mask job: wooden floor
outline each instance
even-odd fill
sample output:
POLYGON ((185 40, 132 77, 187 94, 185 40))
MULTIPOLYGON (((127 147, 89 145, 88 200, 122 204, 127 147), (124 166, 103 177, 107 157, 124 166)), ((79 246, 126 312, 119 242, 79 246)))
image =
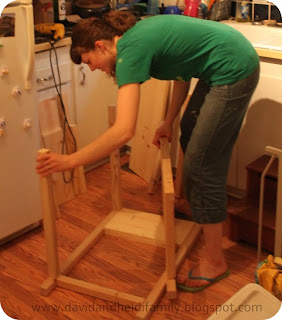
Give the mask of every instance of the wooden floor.
MULTIPOLYGON (((44 236, 43 229, 40 227, 0 247, 0 302, 4 310, 10 317, 22 320, 37 320, 76 319, 127 320, 135 318, 136 311, 130 305, 124 306, 118 305, 66 290, 57 288, 47 297, 41 296, 38 289, 47 276, 44 236)), ((140 296, 146 297, 153 285, 164 270, 164 249, 111 237, 105 236, 96 244, 86 257, 71 271, 71 276, 104 286, 140 296)), ((179 292, 177 300, 170 302, 164 296, 158 305, 146 307, 154 310, 151 320, 169 319, 174 320, 207 319, 218 306, 222 304, 243 286, 254 281, 254 273, 256 266, 256 248, 236 243, 225 239, 224 244, 225 254, 231 270, 231 275, 227 278, 200 293, 192 294, 179 292)), ((91 171, 86 174, 88 193, 78 196, 61 207, 62 218, 57 221, 58 242, 60 249, 60 258, 64 259, 84 238, 111 210, 111 196, 110 191, 111 179, 109 163, 91 171)), ((160 191, 155 195, 148 195, 148 184, 134 174, 122 169, 121 176, 124 207, 160 214, 162 209, 160 191)), ((206 255, 201 236, 189 255, 191 267, 196 265, 200 258, 206 255)), ((127 162, 129 156, 123 156, 122 161, 127 162)), ((175 206, 181 206, 180 202, 175 206)))

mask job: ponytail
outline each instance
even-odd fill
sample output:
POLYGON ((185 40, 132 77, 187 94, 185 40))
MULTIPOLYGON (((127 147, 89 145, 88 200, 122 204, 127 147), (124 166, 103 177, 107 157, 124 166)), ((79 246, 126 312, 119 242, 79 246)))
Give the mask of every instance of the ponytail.
POLYGON ((73 29, 72 38, 72 43, 70 52, 71 58, 74 63, 79 64, 82 62, 81 58, 81 54, 89 51, 95 49, 95 41, 104 39, 105 40, 112 40, 116 36, 121 36, 128 30, 134 26, 137 21, 134 15, 129 12, 121 10, 122 11, 111 11, 106 13, 99 17, 92 17, 85 19, 81 20, 73 29))
POLYGON ((121 10, 119 11, 111 11, 101 17, 103 19, 108 22, 111 27, 115 30, 116 34, 114 35, 118 35, 120 36, 124 33, 129 29, 134 26, 137 21, 135 16, 129 12, 121 10))

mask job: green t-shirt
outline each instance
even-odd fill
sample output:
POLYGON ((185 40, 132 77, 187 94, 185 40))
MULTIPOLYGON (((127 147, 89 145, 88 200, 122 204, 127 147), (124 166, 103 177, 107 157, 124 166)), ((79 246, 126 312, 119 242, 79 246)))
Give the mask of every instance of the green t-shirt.
POLYGON ((229 26, 218 22, 189 17, 181 15, 160 15, 141 20, 124 34, 117 44, 116 78, 119 87, 127 83, 144 82, 152 77, 163 80, 180 80, 189 81, 192 77, 202 79, 211 86, 229 84, 244 78, 253 72, 259 63, 259 58, 251 43, 239 32, 229 26))

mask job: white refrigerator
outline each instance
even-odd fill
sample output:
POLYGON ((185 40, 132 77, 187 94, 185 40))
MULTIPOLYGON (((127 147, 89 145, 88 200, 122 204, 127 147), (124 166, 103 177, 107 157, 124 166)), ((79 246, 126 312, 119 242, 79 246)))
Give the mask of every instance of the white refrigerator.
POLYGON ((38 225, 42 215, 41 210, 39 183, 39 178, 35 171, 35 160, 37 151, 40 147, 37 97, 34 73, 34 32, 32 0, 14 1, 2 11, 0 19, 0 136, 0 244, 12 237, 38 225))

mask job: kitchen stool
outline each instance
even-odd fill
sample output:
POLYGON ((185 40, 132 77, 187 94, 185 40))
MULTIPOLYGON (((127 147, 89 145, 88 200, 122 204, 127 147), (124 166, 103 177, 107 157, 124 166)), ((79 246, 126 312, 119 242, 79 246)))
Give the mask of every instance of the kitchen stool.
MULTIPOLYGON (((126 209, 122 207, 122 203, 120 195, 120 159, 118 150, 112 153, 110 157, 112 173, 112 204, 113 210, 84 240, 60 266, 58 255, 58 249, 56 233, 56 220, 51 204, 50 184, 47 177, 41 177, 41 193, 43 212, 43 221, 47 251, 47 263, 49 276, 40 287, 40 293, 46 296, 57 286, 116 303, 137 306, 145 306, 136 314, 136 319, 148 319, 153 310, 146 305, 156 306, 165 290, 169 299, 176 299, 176 284, 175 280, 176 272, 183 262, 188 252, 201 231, 201 227, 197 224, 189 221, 174 219, 174 190, 168 140, 161 137, 161 164, 162 178, 163 216, 155 214, 126 209), (166 257, 166 263, 165 270, 147 297, 145 298, 118 291, 66 276, 79 261, 98 241, 104 235, 111 235, 127 239, 165 247, 166 257)), ((115 118, 115 106, 109 106, 109 124, 113 125, 115 118)), ((49 150, 41 149, 40 154, 49 150)))

